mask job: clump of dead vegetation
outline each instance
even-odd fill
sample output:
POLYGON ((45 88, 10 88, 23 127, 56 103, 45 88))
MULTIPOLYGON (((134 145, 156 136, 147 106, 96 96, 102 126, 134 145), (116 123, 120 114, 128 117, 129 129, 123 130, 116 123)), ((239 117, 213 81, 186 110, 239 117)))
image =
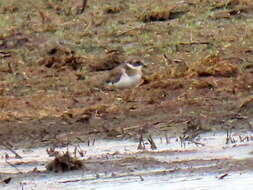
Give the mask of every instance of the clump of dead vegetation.
POLYGON ((182 81, 180 82, 179 78, 188 77, 194 77, 192 76, 203 77, 213 76, 216 77, 232 77, 237 75, 239 71, 239 66, 232 60, 228 59, 224 59, 218 54, 212 54, 208 56, 203 58, 198 61, 191 63, 186 63, 182 61, 176 62, 174 62, 165 67, 162 71, 156 73, 148 77, 146 80, 150 82, 151 81, 155 81, 151 84, 155 86, 154 87, 159 83, 159 85, 164 86, 164 87, 168 85, 172 88, 170 89, 176 89, 182 87, 183 84, 182 81), (166 85, 165 86, 162 84, 166 83, 166 85))
POLYGON ((115 5, 111 6, 113 5, 109 5, 104 8, 104 13, 109 14, 114 14, 119 13, 125 8, 121 5, 115 5))
POLYGON ((90 56, 87 60, 88 64, 86 69, 92 72, 96 72, 101 71, 110 70, 117 66, 121 63, 122 63, 125 58, 120 51, 116 50, 110 50, 105 53, 100 55, 101 56, 90 56))
POLYGON ((232 17, 233 16, 242 16, 243 13, 248 13, 253 11, 253 2, 249 0, 230 0, 226 1, 219 1, 214 3, 212 11, 213 10, 217 11, 212 16, 212 18, 218 19, 222 18, 226 18, 228 19, 232 17))
POLYGON ((54 160, 49 163, 48 163, 46 167, 48 171, 59 172, 63 172, 73 170, 78 170, 83 168, 83 164, 79 159, 72 157, 68 151, 66 151, 66 152, 62 154, 58 152, 58 153, 53 156, 55 156, 54 160))
POLYGON ((202 89, 204 88, 208 89, 212 89, 218 85, 212 80, 210 80, 206 77, 223 77, 227 78, 231 77, 235 77, 239 74, 240 70, 239 64, 236 59, 222 58, 222 54, 221 56, 218 52, 217 54, 212 54, 202 58, 198 61, 191 63, 187 63, 183 61, 171 61, 168 65, 164 67, 164 69, 145 78, 145 82, 151 86, 149 87, 155 88, 159 88, 173 90, 183 88, 190 85, 190 86, 198 89, 202 89), (185 81, 185 77, 191 78, 189 80, 185 81), (193 78, 197 76, 199 78, 193 78))
POLYGON ((150 84, 151 88, 160 88, 164 89, 173 90, 179 89, 184 87, 185 85, 184 81, 179 79, 164 79, 160 80, 152 82, 151 86, 150 84))
POLYGON ((213 9, 225 9, 223 8, 230 9, 237 9, 242 11, 243 10, 250 9, 248 8, 253 8, 252 6, 253 4, 251 0, 228 0, 224 1, 217 1, 213 2, 213 9))
POLYGON ((188 64, 185 62, 181 60, 172 60, 167 58, 167 56, 165 56, 166 58, 166 66, 162 69, 161 70, 151 74, 148 76, 144 76, 144 80, 145 84, 149 84, 150 83, 152 88, 161 88, 174 90, 176 89, 183 88, 185 83, 184 84, 184 80, 182 80, 182 78, 188 75, 188 64))
MULTIPOLYGON (((141 132, 140 131, 139 143, 137 149, 140 150, 145 150, 146 148, 146 144, 143 137, 143 133, 141 132)), ((147 138, 148 144, 150 144, 150 148, 153 150, 156 150, 157 148, 157 146, 154 141, 151 135, 150 134, 147 138)))
POLYGON ((27 35, 20 32, 14 32, 8 35, 9 36, 0 35, 0 49, 4 49, 3 50, 7 49, 11 49, 20 47, 24 47, 26 45, 30 42, 32 37, 31 35, 27 35))
MULTIPOLYGON (((45 1, 45 8, 49 10, 53 10, 57 15, 63 15, 68 16, 72 15, 83 14, 88 5, 88 0, 77 1, 73 2, 66 2, 59 0, 61 1, 45 1)), ((37 7, 36 7, 36 8, 40 9, 37 7)), ((42 13, 41 11, 40 14, 42 13)))
POLYGON ((188 73, 193 76, 195 75, 199 77, 215 76, 216 77, 232 77, 238 74, 239 70, 239 66, 227 59, 222 59, 220 55, 216 54, 212 54, 202 59, 201 60, 191 64, 189 67, 188 73))
POLYGON ((148 10, 145 11, 139 18, 141 21, 146 22, 163 21, 172 20, 178 18, 182 16, 188 12, 188 8, 183 6, 166 6, 164 7, 158 7, 154 9, 148 10))
POLYGON ((79 108, 71 109, 67 111, 65 111, 62 115, 63 118, 73 118, 89 120, 93 113, 94 114, 101 115, 103 114, 115 112, 115 114, 118 110, 119 112, 118 108, 113 105, 107 104, 96 104, 98 105, 94 105, 87 108, 79 108))
POLYGON ((75 51, 72 50, 68 48, 60 47, 53 47, 48 50, 47 55, 40 60, 38 64, 41 65, 46 66, 44 67, 60 70, 67 68, 73 70, 77 70, 81 69, 84 63, 84 59, 82 59, 82 57, 75 54, 75 51))

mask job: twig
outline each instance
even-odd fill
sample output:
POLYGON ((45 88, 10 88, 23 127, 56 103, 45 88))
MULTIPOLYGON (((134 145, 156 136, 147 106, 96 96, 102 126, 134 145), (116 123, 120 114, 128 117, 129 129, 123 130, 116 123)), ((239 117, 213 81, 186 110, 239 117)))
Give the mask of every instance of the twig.
POLYGON ((124 35, 129 32, 131 32, 135 30, 139 30, 143 28, 144 26, 145 25, 140 25, 142 26, 139 26, 129 29, 125 31, 118 32, 116 35, 118 37, 122 35, 124 35))
POLYGON ((203 42, 199 41, 200 42, 196 41, 191 41, 193 42, 182 42, 178 44, 181 45, 199 45, 206 44, 207 45, 211 43, 209 42, 201 41, 203 42))
POLYGON ((76 137, 76 139, 80 141, 82 143, 86 142, 79 137, 76 137))
POLYGON ((15 151, 9 146, 4 143, 5 142, 0 141, 0 145, 1 145, 10 151, 15 155, 15 158, 20 159, 22 159, 22 157, 15 151))
POLYGON ((124 133, 125 131, 137 129, 143 127, 139 125, 135 126, 134 126, 123 128, 124 133))
POLYGON ((6 58, 11 57, 11 53, 10 52, 0 51, 0 57, 2 58, 6 58))
POLYGON ((218 179, 222 179, 221 180, 228 176, 228 173, 226 173, 218 177, 218 179))
POLYGON ((93 145, 94 147, 95 143, 96 140, 94 136, 92 143, 92 147, 93 145))
POLYGON ((137 149, 138 150, 144 150, 145 149, 144 138, 143 140, 143 135, 141 132, 139 139, 139 143, 137 149))
POLYGON ((151 146, 152 151, 153 150, 156 150, 157 148, 157 147, 151 135, 149 135, 148 140, 151 146))
POLYGON ((226 144, 233 143, 231 144, 236 143, 236 141, 232 136, 232 129, 228 128, 230 129, 227 129, 226 143, 226 144))
POLYGON ((190 140, 190 142, 191 142, 197 146, 197 147, 200 146, 205 146, 205 144, 203 143, 198 142, 194 140, 190 140))
POLYGON ((247 124, 250 131, 252 131, 252 125, 251 124, 247 119, 246 124, 247 124))
POLYGON ((80 14, 83 14, 85 9, 87 5, 88 0, 83 0, 82 9, 80 10, 80 14))
POLYGON ((15 169, 21 174, 22 174, 24 173, 17 168, 17 167, 6 160, 5 161, 6 163, 15 169))
POLYGON ((165 132, 165 136, 166 144, 169 144, 170 142, 169 138, 168 137, 167 132, 165 132))
POLYGON ((87 146, 94 146, 96 138, 95 140, 94 136, 92 139, 90 136, 88 137, 87 146))

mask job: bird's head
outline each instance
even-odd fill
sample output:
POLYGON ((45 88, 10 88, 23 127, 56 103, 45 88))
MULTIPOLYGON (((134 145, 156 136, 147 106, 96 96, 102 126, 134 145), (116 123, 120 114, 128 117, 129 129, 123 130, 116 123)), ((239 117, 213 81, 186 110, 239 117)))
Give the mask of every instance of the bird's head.
POLYGON ((139 60, 134 60, 130 62, 128 62, 126 63, 129 68, 134 69, 140 70, 144 67, 146 67, 146 65, 144 64, 145 63, 139 60))

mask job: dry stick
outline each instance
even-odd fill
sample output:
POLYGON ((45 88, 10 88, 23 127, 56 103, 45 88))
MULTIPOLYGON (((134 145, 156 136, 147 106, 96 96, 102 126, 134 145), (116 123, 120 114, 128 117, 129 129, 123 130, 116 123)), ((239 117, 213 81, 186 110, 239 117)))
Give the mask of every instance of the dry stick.
POLYGON ((44 26, 46 19, 45 15, 42 11, 38 10, 40 16, 42 20, 42 23, 44 26))
POLYGON ((139 125, 136 126, 134 126, 123 128, 123 130, 124 132, 128 130, 132 130, 137 129, 143 127, 139 125))
POLYGON ((87 1, 89 0, 83 0, 82 8, 80 12, 80 14, 84 13, 84 11, 87 5, 87 1))
POLYGON ((169 144, 170 142, 168 137, 167 132, 165 132, 165 136, 166 144, 169 144))
POLYGON ((11 57, 11 53, 9 52, 0 51, 0 54, 1 58, 6 58, 11 57))
POLYGON ((191 42, 181 42, 180 45, 200 45, 204 44, 207 45, 211 43, 207 41, 193 41, 191 42))
POLYGON ((149 135, 148 140, 151 146, 152 151, 153 150, 157 149, 157 147, 151 135, 149 135))
POLYGON ((79 137, 76 137, 76 139, 80 141, 82 143, 86 142, 79 137))
POLYGON ((77 146, 75 146, 74 151, 73 153, 75 158, 77 158, 77 146))
POLYGON ((194 143, 198 148, 199 144, 201 146, 205 146, 205 144, 192 140, 190 142, 194 143))
POLYGON ((94 136, 92 143, 92 146, 94 146, 96 140, 94 136))
POLYGON ((11 63, 8 63, 8 72, 10 73, 14 73, 11 63))
MULTIPOLYGON (((97 180, 97 174, 96 176, 84 179, 83 178, 77 179, 73 179, 61 181, 56 181, 59 183, 63 183, 63 184, 67 183, 80 182, 86 182, 90 181, 97 180)), ((143 179, 144 181, 144 178, 139 174, 131 174, 127 173, 125 174, 118 174, 115 176, 113 178, 117 178, 132 177, 138 177, 142 180, 143 179)), ((169 170, 159 171, 150 172, 152 173, 150 174, 155 175, 163 173, 163 174, 166 173, 170 173, 178 170, 176 169, 171 169, 173 170, 167 169, 169 170)), ((113 176, 109 176, 103 177, 101 176, 98 178, 103 179, 108 179, 112 178, 112 177, 113 176)))
MULTIPOLYGON (((92 24, 93 22, 92 18, 91 20, 90 18, 88 22, 87 20, 87 25, 82 32, 83 35, 84 33, 85 35, 86 31, 88 31, 88 30, 92 24)), ((83 59, 85 59, 89 58, 85 56, 81 56, 85 58, 83 59)))
POLYGON ((1 145, 10 151, 15 155, 15 158, 22 159, 22 157, 15 151, 10 147, 4 143, 5 142, 0 141, 0 145, 1 145))
POLYGON ((122 31, 116 34, 117 37, 125 34, 132 31, 141 29, 145 26, 144 25, 140 25, 142 26, 139 26, 129 29, 125 31, 122 31))
POLYGON ((78 143, 78 148, 79 148, 78 152, 81 157, 85 156, 83 155, 86 154, 86 150, 85 153, 81 148, 79 144, 78 143))
POLYGON ((7 164, 14 168, 15 169, 21 174, 22 174, 24 173, 17 168, 17 167, 6 160, 5 160, 7 164))
POLYGON ((139 139, 139 143, 137 149, 138 150, 144 150, 145 149, 144 138, 143 140, 143 135, 141 132, 139 139))
POLYGON ((247 120, 246 123, 248 126, 249 130, 252 130, 252 126, 250 122, 247 120))

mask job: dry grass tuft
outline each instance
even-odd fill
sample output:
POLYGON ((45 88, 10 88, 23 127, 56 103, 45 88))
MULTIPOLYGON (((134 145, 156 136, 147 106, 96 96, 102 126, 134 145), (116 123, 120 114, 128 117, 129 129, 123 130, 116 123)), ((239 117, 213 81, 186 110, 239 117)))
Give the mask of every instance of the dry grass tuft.
POLYGON ((0 34, 0 49, 11 49, 25 46, 28 42, 29 43, 31 36, 29 35, 24 34, 20 32, 14 32, 9 35, 7 36, 1 36, 0 34))
POLYGON ((113 50, 99 56, 90 56, 87 60, 88 64, 88 68, 87 69, 92 72, 96 72, 101 71, 110 70, 117 66, 121 63, 122 63, 124 58, 123 57, 119 51, 113 50))
POLYGON ((59 172, 66 172, 66 171, 82 169, 83 167, 83 163, 79 160, 75 158, 74 158, 70 155, 68 151, 63 154, 59 154, 55 156, 54 160, 49 163, 48 163, 46 167, 48 171, 59 172))
POLYGON ((253 96, 249 96, 249 97, 244 98, 241 102, 240 106, 239 106, 241 110, 253 110, 252 107, 253 109, 253 96))
POLYGON ((215 4, 215 8, 218 9, 228 8, 233 9, 231 8, 236 8, 236 6, 250 6, 252 5, 252 1, 250 0, 227 0, 225 1, 219 1, 216 3, 215 4))
POLYGON ((187 76, 188 66, 185 62, 181 61, 179 62, 174 62, 171 64, 166 66, 162 69, 159 71, 152 74, 151 74, 145 78, 144 79, 145 83, 150 83, 151 81, 155 81, 163 83, 162 81, 165 80, 173 78, 181 78, 187 76))
POLYGON ((125 8, 123 6, 119 5, 116 5, 112 6, 106 6, 104 9, 104 13, 109 14, 114 14, 119 13, 125 8))
POLYGON ((211 80, 209 80, 208 78, 206 79, 193 80, 191 84, 194 88, 199 89, 213 89, 215 86, 214 82, 211 80))
POLYGON ((244 13, 248 13, 252 11, 253 11, 253 2, 249 0, 231 0, 227 1, 224 1, 215 3, 213 10, 220 10, 216 12, 210 17, 217 19, 224 18, 230 18, 233 16, 241 16, 243 12, 244 13))
POLYGON ((188 10, 184 8, 184 9, 178 6, 171 6, 173 7, 168 7, 158 8, 144 12, 144 14, 140 16, 140 20, 144 22, 164 21, 171 20, 178 18, 182 16, 188 12, 188 10))
POLYGON ((173 90, 179 89, 184 87, 184 84, 182 80, 176 79, 168 79, 166 80, 162 80, 156 81, 151 84, 151 88, 159 88, 173 90))
POLYGON ((81 69, 84 64, 84 59, 83 61, 82 57, 75 55, 75 52, 67 48, 61 47, 53 47, 55 48, 50 48, 47 52, 47 54, 43 59, 39 61, 39 65, 43 65, 48 68, 51 68, 59 70, 67 68, 73 70, 77 70, 81 69))
POLYGON ((239 70, 239 68, 236 64, 229 61, 230 60, 223 59, 218 55, 214 54, 212 55, 210 55, 201 60, 191 64, 188 71, 189 73, 189 75, 201 77, 213 76, 218 77, 232 77, 238 74, 239 70))

